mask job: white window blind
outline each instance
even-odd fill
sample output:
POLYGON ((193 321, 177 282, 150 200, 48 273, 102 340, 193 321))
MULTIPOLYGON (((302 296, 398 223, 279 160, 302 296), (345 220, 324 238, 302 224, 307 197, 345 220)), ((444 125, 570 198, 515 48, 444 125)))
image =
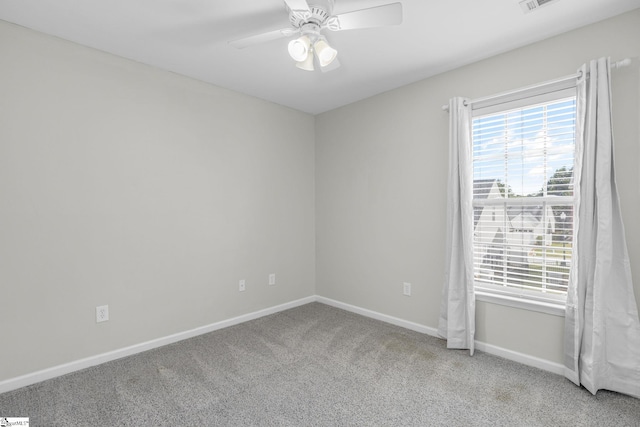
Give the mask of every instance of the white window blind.
POLYGON ((476 289, 534 299, 562 299, 566 294, 572 257, 574 200, 573 183, 576 107, 575 96, 563 92, 542 101, 531 99, 475 111, 472 126, 473 156, 474 264, 476 289))

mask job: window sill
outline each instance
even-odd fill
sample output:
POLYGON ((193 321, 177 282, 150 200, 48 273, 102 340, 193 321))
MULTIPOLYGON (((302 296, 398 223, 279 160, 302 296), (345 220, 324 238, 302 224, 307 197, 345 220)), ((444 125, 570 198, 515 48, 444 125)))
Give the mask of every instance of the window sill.
POLYGON ((555 303, 530 300, 522 299, 505 295, 500 295, 488 292, 476 290, 475 293, 476 301, 480 301, 533 311, 544 313, 561 317, 565 317, 565 304, 561 302, 555 303))

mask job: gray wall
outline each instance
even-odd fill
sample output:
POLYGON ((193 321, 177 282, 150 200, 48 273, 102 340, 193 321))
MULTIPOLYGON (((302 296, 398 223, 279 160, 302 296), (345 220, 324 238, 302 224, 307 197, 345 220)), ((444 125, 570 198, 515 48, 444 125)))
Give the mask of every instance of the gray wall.
POLYGON ((13 377, 314 295, 314 117, 309 115, 43 35, 0 21, 0 314, 0 381, 13 377), (109 304, 111 321, 95 324, 95 306, 109 304), (267 286, 268 273, 277 273, 277 286, 267 286), (247 279, 247 291, 238 292, 238 279, 247 279))
MULTIPOLYGON (((452 96, 481 97, 574 73, 583 62, 603 56, 610 56, 613 60, 634 57, 633 65, 613 72, 614 128, 616 143, 617 179, 621 200, 635 285, 636 298, 640 297, 640 224, 636 218, 640 208, 640 124, 640 9, 630 13, 439 75, 323 114, 316 117, 316 287, 319 295, 435 328, 437 324, 444 267, 446 182, 448 155, 448 115, 440 109, 452 96), (402 282, 413 283, 413 296, 402 295, 402 282)), ((477 313, 477 340, 555 362, 562 363, 563 318, 529 311, 479 302, 477 313)))

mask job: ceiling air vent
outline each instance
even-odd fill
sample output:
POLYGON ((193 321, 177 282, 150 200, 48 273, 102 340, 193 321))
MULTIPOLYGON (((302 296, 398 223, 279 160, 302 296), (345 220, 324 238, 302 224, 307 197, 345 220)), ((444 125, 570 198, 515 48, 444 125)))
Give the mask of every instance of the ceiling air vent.
POLYGON ((559 0, 524 0, 519 3, 525 13, 528 13, 536 10, 551 3, 555 3, 559 0))

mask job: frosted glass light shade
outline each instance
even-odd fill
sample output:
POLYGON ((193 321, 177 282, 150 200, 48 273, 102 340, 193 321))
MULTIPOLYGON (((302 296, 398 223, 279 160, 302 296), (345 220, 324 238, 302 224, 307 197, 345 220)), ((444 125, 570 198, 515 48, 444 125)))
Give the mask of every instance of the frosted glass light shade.
POLYGON ((309 53, 304 61, 300 61, 296 63, 296 67, 297 67, 303 70, 310 71, 314 71, 314 58, 313 54, 309 53))
POLYGON ((335 59, 337 55, 337 51, 329 46, 325 40, 321 39, 315 43, 314 48, 320 64, 323 68, 328 65, 335 59))
POLYGON ((308 36, 302 36, 289 42, 288 47, 288 51, 291 57, 297 62, 302 62, 306 60, 309 55, 309 53, 311 42, 308 36))

